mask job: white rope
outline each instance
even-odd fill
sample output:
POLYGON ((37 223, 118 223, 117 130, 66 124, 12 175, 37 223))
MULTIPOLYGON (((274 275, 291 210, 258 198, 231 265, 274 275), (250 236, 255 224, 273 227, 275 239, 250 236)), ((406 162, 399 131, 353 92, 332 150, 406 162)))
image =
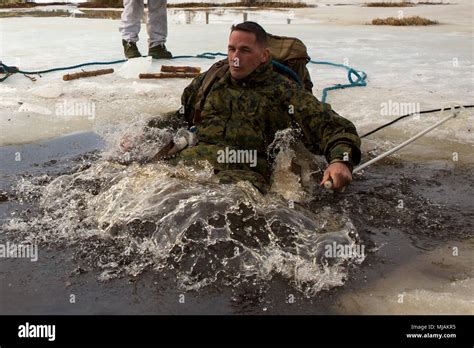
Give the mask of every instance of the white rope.
MULTIPOLYGON (((355 168, 352 173, 356 173, 362 170, 372 164, 377 162, 386 157, 403 148, 416 140, 439 126, 451 119, 456 117, 459 112, 455 110, 452 115, 445 118, 433 125, 417 134, 411 138, 402 143, 395 147, 370 160, 355 168)), ((324 183, 324 187, 329 190, 332 190, 333 183, 329 179, 324 183)))

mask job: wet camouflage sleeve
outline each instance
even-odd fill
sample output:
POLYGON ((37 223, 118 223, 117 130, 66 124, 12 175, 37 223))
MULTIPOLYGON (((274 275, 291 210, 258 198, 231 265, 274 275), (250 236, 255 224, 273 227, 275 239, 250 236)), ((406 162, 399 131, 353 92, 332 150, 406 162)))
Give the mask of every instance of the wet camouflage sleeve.
POLYGON ((302 89, 292 89, 288 91, 289 95, 289 104, 294 106, 294 119, 300 126, 304 134, 304 140, 305 144, 313 153, 317 154, 324 155, 329 163, 334 160, 338 159, 348 161, 353 166, 359 163, 361 158, 360 145, 360 139, 353 123, 334 112, 329 104, 326 104, 319 101, 311 94, 302 89))
POLYGON ((181 117, 184 117, 190 126, 193 124, 194 110, 195 105, 197 100, 198 91, 202 84, 207 72, 204 72, 197 77, 193 79, 193 80, 184 90, 181 98, 181 102, 182 108, 181 117))

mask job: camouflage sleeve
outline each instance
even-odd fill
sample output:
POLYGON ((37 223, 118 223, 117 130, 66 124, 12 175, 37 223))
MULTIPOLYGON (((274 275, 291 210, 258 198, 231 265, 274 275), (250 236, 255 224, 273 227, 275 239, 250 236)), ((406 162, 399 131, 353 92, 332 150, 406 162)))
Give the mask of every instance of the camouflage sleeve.
POLYGON ((193 124, 194 112, 196 101, 197 103, 198 92, 203 82, 207 72, 205 72, 194 78, 190 85, 185 88, 181 97, 181 110, 179 110, 182 118, 183 116, 190 126, 193 124))
POLYGON ((352 167, 361 161, 360 140, 355 127, 352 122, 340 116, 333 110, 329 104, 322 103, 310 93, 300 88, 301 89, 292 89, 290 93, 289 113, 293 112, 294 118, 303 131, 305 145, 315 154, 324 155, 329 163, 336 160, 341 160, 348 161, 352 167))
POLYGON ((188 128, 188 124, 187 123, 179 112, 180 111, 172 111, 158 117, 155 117, 148 121, 145 127, 152 128, 160 128, 162 129, 167 128, 176 130, 183 127, 188 128))
POLYGON ((167 127, 175 129, 182 127, 189 127, 193 125, 194 107, 197 100, 198 91, 205 77, 206 71, 198 76, 185 88, 181 97, 181 106, 178 110, 157 118, 153 118, 147 125, 148 127, 165 128, 167 127))

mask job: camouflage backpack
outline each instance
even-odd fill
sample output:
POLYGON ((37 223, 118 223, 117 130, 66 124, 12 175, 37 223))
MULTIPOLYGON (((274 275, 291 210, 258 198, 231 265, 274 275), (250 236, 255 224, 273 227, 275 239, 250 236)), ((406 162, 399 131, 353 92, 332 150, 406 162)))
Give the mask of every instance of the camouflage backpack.
MULTIPOLYGON (((306 46, 302 41, 296 38, 279 36, 268 34, 267 35, 268 44, 272 58, 276 61, 288 67, 295 72, 301 81, 305 89, 312 93, 313 84, 308 70, 306 66, 310 59, 308 55, 306 46)), ((283 73, 281 70, 277 72, 283 73)))
MULTIPOLYGON (((306 66, 310 59, 307 52, 307 48, 302 41, 296 38, 279 36, 267 34, 268 44, 273 61, 285 66, 285 69, 280 69, 274 66, 276 71, 292 80, 295 74, 303 88, 312 93, 313 84, 308 70, 306 66)), ((220 79, 225 75, 229 68, 227 59, 223 59, 210 67, 199 89, 194 107, 194 122, 197 123, 200 119, 200 114, 205 102, 206 97, 210 90, 214 82, 220 79)))

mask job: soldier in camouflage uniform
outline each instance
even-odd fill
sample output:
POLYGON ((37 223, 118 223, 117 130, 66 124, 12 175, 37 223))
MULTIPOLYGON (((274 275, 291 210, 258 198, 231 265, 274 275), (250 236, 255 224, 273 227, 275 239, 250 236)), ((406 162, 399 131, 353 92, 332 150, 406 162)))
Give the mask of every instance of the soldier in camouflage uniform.
MULTIPOLYGON (((208 160, 214 167, 221 182, 228 183, 247 179, 263 192, 268 188, 272 165, 267 160, 267 148, 272 142, 277 131, 291 127, 300 129, 304 145, 315 154, 324 155, 329 163, 322 182, 332 178, 334 189, 342 188, 352 180, 352 166, 360 162, 360 139, 353 124, 333 111, 329 104, 323 104, 311 93, 273 70, 269 51, 266 45, 266 34, 263 28, 252 22, 246 22, 232 27, 228 48, 228 69, 213 82, 204 100, 199 92, 209 71, 195 78, 182 94, 182 108, 175 115, 174 121, 181 121, 189 126, 196 125, 199 142, 196 146, 184 148, 172 162, 182 161, 193 162, 208 160), (226 147, 236 149, 256 150, 258 156, 257 165, 252 167, 247 163, 218 163, 218 151, 226 147)), ((162 121, 151 121, 150 126, 163 126, 162 121)))

